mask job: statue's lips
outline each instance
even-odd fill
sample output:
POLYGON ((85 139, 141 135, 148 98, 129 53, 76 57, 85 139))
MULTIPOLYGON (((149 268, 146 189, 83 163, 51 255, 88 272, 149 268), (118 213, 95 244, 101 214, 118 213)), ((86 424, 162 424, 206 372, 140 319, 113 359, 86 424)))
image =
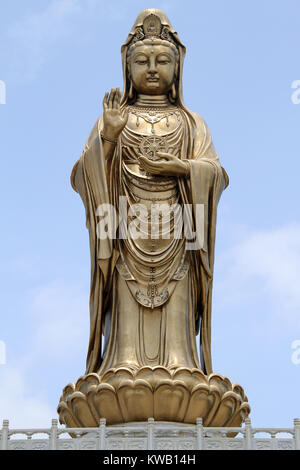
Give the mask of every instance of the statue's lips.
POLYGON ((155 82, 153 83, 159 82, 159 78, 147 78, 147 81, 150 82, 155 82))

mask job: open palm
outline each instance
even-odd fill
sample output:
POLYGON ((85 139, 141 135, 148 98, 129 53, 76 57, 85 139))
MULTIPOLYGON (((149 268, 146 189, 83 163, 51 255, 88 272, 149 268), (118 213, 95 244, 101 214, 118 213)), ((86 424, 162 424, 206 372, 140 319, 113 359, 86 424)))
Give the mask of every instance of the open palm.
POLYGON ((104 127, 103 131, 105 136, 109 138, 117 138, 124 128, 127 122, 128 118, 128 111, 122 112, 120 108, 121 92, 119 88, 112 88, 110 93, 106 92, 103 101, 103 111, 104 127))

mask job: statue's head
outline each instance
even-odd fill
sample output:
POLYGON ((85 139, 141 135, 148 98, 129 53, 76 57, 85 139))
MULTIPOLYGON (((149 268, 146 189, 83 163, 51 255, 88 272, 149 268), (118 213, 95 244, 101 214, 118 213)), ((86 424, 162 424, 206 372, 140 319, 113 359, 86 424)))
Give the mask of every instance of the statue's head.
POLYGON ((124 79, 124 86, 123 103, 130 101, 134 101, 137 94, 140 93, 150 95, 155 95, 168 94, 171 102, 180 101, 181 95, 181 83, 182 65, 185 52, 185 48, 181 42, 167 17, 162 11, 155 9, 148 9, 141 12, 136 21, 125 43, 122 47, 122 52, 124 79))

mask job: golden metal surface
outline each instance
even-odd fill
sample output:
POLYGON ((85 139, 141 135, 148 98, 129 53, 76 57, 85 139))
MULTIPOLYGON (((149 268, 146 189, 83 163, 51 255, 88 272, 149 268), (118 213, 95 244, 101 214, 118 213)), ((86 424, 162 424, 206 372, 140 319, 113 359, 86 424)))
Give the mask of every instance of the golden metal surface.
POLYGON ((242 388, 221 375, 213 374, 211 356, 211 305, 217 206, 222 192, 228 184, 228 176, 221 166, 207 125, 199 115, 185 107, 182 94, 182 73, 185 48, 165 14, 159 10, 149 9, 140 13, 122 49, 124 84, 123 95, 117 87, 104 95, 103 112, 87 140, 82 156, 74 166, 71 178, 73 188, 80 194, 86 209, 86 218, 90 236, 91 270, 90 318, 91 324, 86 375, 64 389, 58 409, 60 420, 70 427, 98 425, 99 418, 104 417, 111 423, 145 420, 150 417, 160 420, 194 423, 197 417, 203 417, 206 426, 239 425, 249 413, 250 409, 242 388), (168 237, 163 236, 168 228, 166 224, 160 222, 157 237, 153 235, 151 222, 141 229, 139 217, 129 215, 137 203, 150 210, 158 202, 169 208, 175 204, 181 209, 190 204, 193 208, 189 223, 193 231, 197 233, 195 207, 204 207, 202 230, 203 246, 189 251, 185 232, 182 228, 178 238, 178 223, 172 210, 168 237), (105 204, 111 204, 116 210, 120 222, 120 197, 125 198, 131 225, 127 238, 99 238, 97 209, 105 204), (196 340, 199 331, 201 339, 199 363, 196 340), (144 235, 138 239, 134 235, 138 228, 144 235))

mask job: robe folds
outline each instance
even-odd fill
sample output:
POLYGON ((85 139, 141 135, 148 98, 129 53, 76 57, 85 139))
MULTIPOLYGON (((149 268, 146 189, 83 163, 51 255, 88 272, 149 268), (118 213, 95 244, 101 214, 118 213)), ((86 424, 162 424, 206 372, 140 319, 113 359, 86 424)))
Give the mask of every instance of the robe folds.
MULTIPOLYGON (((114 305, 118 302, 118 288, 124 293, 125 287, 120 285, 115 275, 119 255, 117 241, 109 238, 101 239, 97 238, 97 225, 99 221, 96 210, 100 205, 107 204, 118 205, 121 172, 122 149, 120 137, 111 161, 111 169, 109 173, 104 155, 102 141, 100 134, 103 124, 101 116, 89 136, 81 156, 74 166, 71 177, 72 186, 80 195, 85 206, 86 222, 89 233, 91 264, 90 305, 90 336, 87 357, 86 373, 102 373, 112 364, 108 356, 113 352, 118 327, 114 305), (101 342, 105 326, 105 318, 110 311, 109 333, 106 332, 105 349, 101 342)), ((201 367, 204 373, 208 374, 212 372, 211 350, 211 308, 217 207, 222 191, 228 186, 228 176, 221 166, 206 124, 199 115, 184 109, 182 113, 184 117, 184 134, 180 158, 189 161, 190 169, 190 177, 178 177, 178 184, 182 204, 188 204, 193 208, 190 222, 192 229, 196 231, 201 244, 201 248, 189 251, 190 261, 189 285, 187 302, 189 313, 188 326, 190 335, 195 336, 200 330, 200 353, 201 367), (197 224, 196 217, 197 205, 202 205, 204 212, 203 224, 197 224)), ((192 341, 190 351, 194 358, 197 356, 196 343, 192 341)), ((191 362, 197 366, 197 358, 191 362)), ((122 335, 122 331, 118 331, 119 339, 122 335)), ((181 327, 178 320, 179 332, 181 327)))

